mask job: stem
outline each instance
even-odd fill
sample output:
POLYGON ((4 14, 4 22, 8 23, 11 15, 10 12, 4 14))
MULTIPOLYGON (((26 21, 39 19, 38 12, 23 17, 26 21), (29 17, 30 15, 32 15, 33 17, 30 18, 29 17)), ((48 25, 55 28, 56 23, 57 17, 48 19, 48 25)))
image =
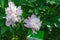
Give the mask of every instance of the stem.
POLYGON ((55 8, 56 9, 58 5, 56 5, 53 9, 55 12, 55 8))
POLYGON ((12 40, 15 40, 16 38, 16 33, 15 35, 16 31, 15 33, 16 29, 16 27, 15 29, 16 25, 13 29, 13 36, 12 40))

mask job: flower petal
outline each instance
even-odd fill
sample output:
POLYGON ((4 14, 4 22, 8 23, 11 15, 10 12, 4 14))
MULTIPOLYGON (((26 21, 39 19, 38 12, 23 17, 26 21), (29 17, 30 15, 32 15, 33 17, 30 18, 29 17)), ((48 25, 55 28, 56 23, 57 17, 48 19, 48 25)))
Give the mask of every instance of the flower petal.
POLYGON ((31 19, 35 18, 36 16, 33 14, 31 17, 31 19))
POLYGON ((15 22, 12 21, 12 27, 15 26, 15 22))
POLYGON ((21 6, 19 6, 16 11, 17 15, 20 15, 21 17, 22 13, 21 6))
POLYGON ((9 20, 7 20, 6 23, 7 26, 10 26, 11 25, 11 21, 9 20))
POLYGON ((30 25, 31 24, 23 24, 26 26, 24 27, 31 28, 30 25))

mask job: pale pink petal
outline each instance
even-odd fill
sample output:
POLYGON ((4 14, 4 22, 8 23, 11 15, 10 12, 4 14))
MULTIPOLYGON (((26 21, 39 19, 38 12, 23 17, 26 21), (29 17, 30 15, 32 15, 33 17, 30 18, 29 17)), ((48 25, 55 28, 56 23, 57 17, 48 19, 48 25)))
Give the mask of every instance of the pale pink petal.
POLYGON ((25 26, 28 28, 31 28, 34 35, 35 34, 37 33, 36 30, 39 30, 41 26, 41 23, 39 18, 37 18, 34 14, 30 17, 27 18, 29 19, 25 19, 25 24, 26 22, 25 26))
POLYGON ((16 12, 16 7, 13 2, 9 2, 8 4, 11 11, 14 13, 16 12))
POLYGON ((31 21, 31 19, 32 18, 28 17, 28 20, 31 21))
POLYGON ((31 24, 24 24, 25 27, 30 28, 31 28, 30 25, 31 24))
POLYGON ((19 6, 16 11, 17 15, 22 15, 22 13, 21 6, 19 6))
POLYGON ((11 25, 11 21, 9 19, 7 22, 6 20, 6 25, 9 26, 11 25))
POLYGON ((6 15, 7 14, 11 13, 9 8, 7 8, 9 7, 5 8, 6 15))
POLYGON ((21 22, 21 19, 22 11, 20 6, 17 8, 13 2, 8 2, 8 6, 10 7, 5 8, 6 16, 6 21, 7 19, 6 24, 8 26, 12 25, 13 27, 15 24, 15 22, 21 22))
POLYGON ((12 27, 15 26, 15 22, 12 21, 12 27))
POLYGON ((31 17, 31 19, 35 18, 36 16, 33 14, 31 17))
POLYGON ((17 18, 19 23, 20 21, 21 23, 21 17, 19 16, 17 18))
POLYGON ((11 8, 15 6, 13 2, 8 2, 9 7, 11 8))
POLYGON ((26 18, 24 22, 27 23, 29 23, 31 21, 27 19, 26 18))

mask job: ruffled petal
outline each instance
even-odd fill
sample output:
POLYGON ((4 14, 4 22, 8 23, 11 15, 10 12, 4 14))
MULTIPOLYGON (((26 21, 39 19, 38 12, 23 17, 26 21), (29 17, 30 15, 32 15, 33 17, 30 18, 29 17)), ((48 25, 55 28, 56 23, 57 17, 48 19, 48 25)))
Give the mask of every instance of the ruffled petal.
POLYGON ((26 18, 24 22, 28 24, 28 23, 31 21, 27 19, 26 18))
POLYGON ((12 21, 12 27, 15 26, 15 22, 12 21))
POLYGON ((19 23, 20 21, 21 23, 21 17, 19 16, 17 18, 19 23))
POLYGON ((30 25, 31 24, 24 24, 25 27, 30 28, 31 28, 30 25))
POLYGON ((11 12, 16 13, 16 7, 14 3, 13 2, 9 2, 8 4, 11 12))
POLYGON ((36 16, 33 14, 31 17, 31 19, 35 18, 36 16))
POLYGON ((16 11, 17 15, 20 15, 21 17, 22 13, 21 6, 19 6, 16 11))
POLYGON ((9 20, 7 21, 6 22, 7 27, 8 26, 12 25, 13 27, 15 24, 15 22, 21 22, 21 19, 22 11, 20 6, 17 8, 13 2, 8 2, 8 6, 10 7, 5 8, 6 16, 6 20, 9 20))
POLYGON ((6 14, 10 14, 11 12, 9 8, 8 7, 6 8, 5 9, 6 14))
POLYGON ((6 23, 7 26, 10 26, 11 25, 11 21, 9 20, 7 20, 6 23))

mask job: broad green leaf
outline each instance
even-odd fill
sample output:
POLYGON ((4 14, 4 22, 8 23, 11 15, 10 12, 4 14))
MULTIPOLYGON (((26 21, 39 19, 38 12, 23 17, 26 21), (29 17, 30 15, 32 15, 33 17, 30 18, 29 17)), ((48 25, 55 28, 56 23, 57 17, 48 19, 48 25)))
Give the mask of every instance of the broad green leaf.
POLYGON ((32 30, 29 30, 28 35, 29 36, 35 38, 42 39, 43 40, 44 34, 44 32, 42 31, 37 31, 37 34, 32 34, 32 30))
POLYGON ((60 0, 46 0, 47 3, 54 4, 60 5, 60 0))
POLYGON ((5 33, 8 29, 6 26, 1 26, 1 35, 5 33))
POLYGON ((4 1, 6 0, 0 0, 0 4, 3 9, 4 6, 4 1))
POLYGON ((55 22, 54 25, 59 28, 60 28, 60 22, 55 22))

